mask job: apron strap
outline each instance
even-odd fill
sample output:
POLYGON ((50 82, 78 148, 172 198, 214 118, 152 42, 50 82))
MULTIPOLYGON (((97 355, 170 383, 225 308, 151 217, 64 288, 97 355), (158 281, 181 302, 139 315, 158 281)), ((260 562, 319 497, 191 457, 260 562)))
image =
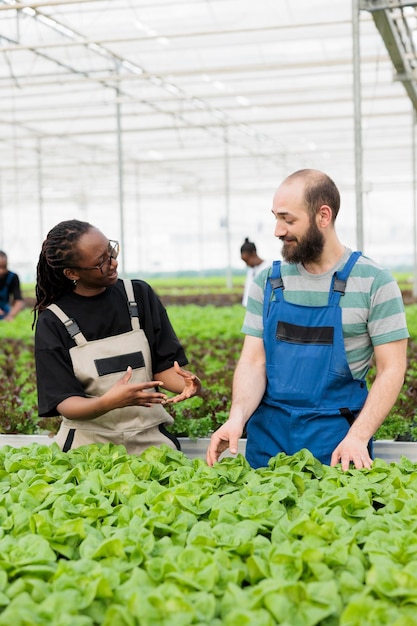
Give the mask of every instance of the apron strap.
POLYGON ((64 325, 67 331, 71 338, 75 341, 77 345, 83 345, 87 343, 86 339, 84 336, 75 320, 67 316, 62 309, 55 304, 50 304, 47 308, 51 310, 60 320, 64 325))
POLYGON ((62 449, 63 452, 67 452, 71 449, 73 442, 76 430, 74 428, 70 428, 69 430, 62 449))
MULTIPOLYGON (((51 310, 60 320, 64 325, 68 333, 77 345, 83 345, 87 343, 87 341, 80 329, 77 323, 74 319, 68 317, 62 309, 55 304, 50 304, 47 308, 51 310)), ((128 305, 131 319, 132 330, 136 330, 140 329, 138 307, 134 297, 133 289, 131 280, 125 279, 123 280, 128 301, 128 305)))
POLYGON ((133 287, 131 279, 123 279, 123 281, 128 301, 128 305, 131 319, 132 330, 140 330, 140 325, 138 307, 137 303, 134 297, 133 287))
POLYGON ((328 305, 339 305, 340 300, 341 296, 345 294, 345 291, 348 278, 354 265, 359 257, 361 256, 362 252, 358 251, 352 252, 352 253, 342 269, 338 271, 333 274, 329 296, 328 305))

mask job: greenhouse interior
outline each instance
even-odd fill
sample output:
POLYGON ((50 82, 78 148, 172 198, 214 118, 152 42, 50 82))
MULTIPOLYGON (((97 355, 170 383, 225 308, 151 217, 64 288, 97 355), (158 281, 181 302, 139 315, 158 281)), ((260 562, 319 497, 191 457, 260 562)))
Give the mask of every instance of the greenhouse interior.
POLYGON ((169 273, 243 270, 239 249, 246 236, 255 241, 266 258, 279 258, 280 246, 273 234, 272 197, 282 179, 301 168, 320 168, 332 177, 341 191, 340 233, 345 242, 393 269, 415 265, 415 111, 417 104, 416 79, 416 3, 397 0, 296 0, 161 0, 39 0, 35 2, 0 1, 1 71, 0 78, 0 245, 23 280, 33 281, 40 247, 50 228, 63 219, 79 218, 90 222, 121 243, 120 270, 128 275, 169 273))
POLYGON ((0 626, 417 626, 417 146, 417 0, 0 0, 0 551, 0 626), (275 191, 293 171, 319 169, 334 179, 342 200, 335 230, 332 219, 338 195, 329 184, 317 204, 305 202, 296 177, 295 196, 271 210, 275 191), (246 303, 241 299, 247 270, 240 249, 246 237, 254 242, 268 266, 283 253, 282 277, 265 269, 252 283, 246 303), (46 237, 56 224, 74 219, 90 223, 77 228, 46 237), (276 234, 280 218, 286 235, 276 234))

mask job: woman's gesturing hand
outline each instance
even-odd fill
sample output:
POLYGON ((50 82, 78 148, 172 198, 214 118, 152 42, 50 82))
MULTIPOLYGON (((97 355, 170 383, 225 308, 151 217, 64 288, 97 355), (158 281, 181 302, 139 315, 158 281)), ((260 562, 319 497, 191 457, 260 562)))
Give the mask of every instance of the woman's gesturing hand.
POLYGON ((118 408, 129 406, 142 406, 149 407, 153 404, 163 404, 167 399, 167 395, 158 391, 151 390, 152 387, 157 387, 162 385, 162 381, 157 380, 140 383, 131 383, 132 369, 129 365, 126 372, 120 380, 116 382, 113 386, 106 394, 114 399, 118 408))
POLYGON ((174 362, 174 367, 176 374, 182 377, 184 381, 184 387, 182 391, 177 395, 167 399, 165 403, 176 403, 199 394, 200 394, 202 386, 200 379, 195 375, 188 371, 180 367, 177 361, 174 362))

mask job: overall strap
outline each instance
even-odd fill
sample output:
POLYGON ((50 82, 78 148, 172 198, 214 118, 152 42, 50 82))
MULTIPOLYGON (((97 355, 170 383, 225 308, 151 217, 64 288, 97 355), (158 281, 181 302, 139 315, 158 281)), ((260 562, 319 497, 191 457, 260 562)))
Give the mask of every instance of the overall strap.
POLYGON ((267 279, 265 287, 264 296, 263 312, 264 318, 268 315, 271 298, 272 290, 274 293, 276 301, 281 301, 283 298, 283 289, 285 288, 283 282, 281 275, 281 261, 273 261, 271 275, 267 279))
POLYGON ((60 320, 64 325, 67 331, 71 338, 75 341, 77 345, 82 345, 87 343, 86 339, 82 333, 77 323, 74 319, 70 318, 66 315, 62 309, 55 304, 50 304, 47 308, 51 310, 60 320))
POLYGON ((134 296, 132 281, 129 279, 123 279, 123 281, 128 301, 129 313, 130 313, 132 329, 136 330, 140 329, 138 306, 134 296))
POLYGON ((332 279, 331 286, 329 294, 329 298, 328 305, 339 305, 340 297, 345 294, 347 280, 356 261, 361 256, 362 252, 358 251, 352 252, 352 253, 342 269, 334 273, 332 279))

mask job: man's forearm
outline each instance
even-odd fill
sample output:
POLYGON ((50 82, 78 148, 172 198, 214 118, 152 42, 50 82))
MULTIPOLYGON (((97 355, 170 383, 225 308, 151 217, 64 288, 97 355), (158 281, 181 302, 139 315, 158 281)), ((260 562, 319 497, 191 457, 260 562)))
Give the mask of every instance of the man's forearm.
POLYGON ((25 303, 24 300, 16 300, 13 304, 7 316, 8 319, 12 319, 25 307, 25 303))
POLYGON ((364 406, 351 428, 350 433, 368 442, 382 424, 394 405, 397 399, 403 383, 403 377, 397 373, 390 373, 388 372, 377 376, 370 390, 364 406))
POLYGON ((234 374, 233 383, 232 401, 230 415, 230 419, 239 419, 242 423, 243 427, 259 405, 265 392, 266 382, 265 365, 259 366, 246 362, 239 362, 234 374))

